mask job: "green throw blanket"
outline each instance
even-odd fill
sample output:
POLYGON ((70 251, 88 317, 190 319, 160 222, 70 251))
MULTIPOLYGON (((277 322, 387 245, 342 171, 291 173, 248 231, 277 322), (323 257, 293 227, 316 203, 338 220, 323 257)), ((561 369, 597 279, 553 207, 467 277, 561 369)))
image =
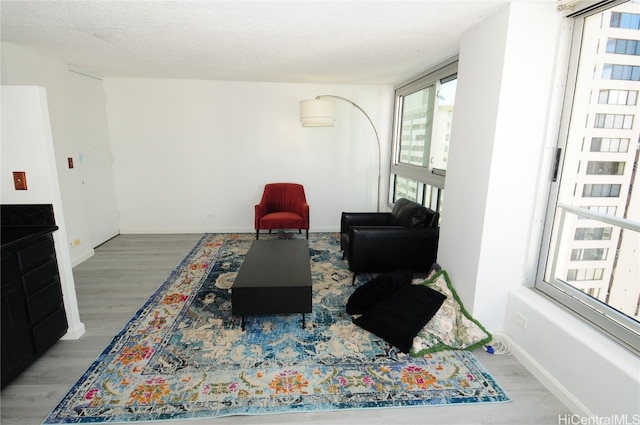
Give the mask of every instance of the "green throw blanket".
POLYGON ((476 320, 467 312, 452 285, 446 271, 440 270, 421 283, 426 286, 445 294, 447 298, 433 318, 425 325, 414 339, 410 354, 417 357, 430 353, 446 350, 473 350, 489 343, 492 339, 491 334, 476 320))

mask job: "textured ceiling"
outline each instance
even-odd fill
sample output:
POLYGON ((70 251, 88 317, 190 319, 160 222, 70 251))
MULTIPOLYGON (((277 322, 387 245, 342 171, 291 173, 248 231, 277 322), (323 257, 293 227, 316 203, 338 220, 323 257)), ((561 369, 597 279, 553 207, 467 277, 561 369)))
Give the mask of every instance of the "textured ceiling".
POLYGON ((65 61, 75 70, 103 77, 147 77, 251 81, 380 84, 398 83, 457 53, 461 33, 505 5, 510 0, 328 1, 220 1, 116 1, 60 1, 16 1, 2 0, 0 4, 1 39, 65 61))

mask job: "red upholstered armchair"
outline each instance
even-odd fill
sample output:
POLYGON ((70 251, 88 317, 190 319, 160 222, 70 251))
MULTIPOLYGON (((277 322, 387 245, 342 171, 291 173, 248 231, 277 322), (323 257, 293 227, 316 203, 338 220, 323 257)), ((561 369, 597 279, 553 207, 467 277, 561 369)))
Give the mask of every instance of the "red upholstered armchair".
POLYGON ((306 237, 308 240, 309 218, 309 206, 307 203, 303 186, 295 183, 272 183, 265 185, 263 195, 259 204, 255 205, 255 219, 256 239, 259 239, 259 231, 262 229, 268 229, 270 234, 272 229, 298 229, 300 233, 302 229, 306 229, 306 237))

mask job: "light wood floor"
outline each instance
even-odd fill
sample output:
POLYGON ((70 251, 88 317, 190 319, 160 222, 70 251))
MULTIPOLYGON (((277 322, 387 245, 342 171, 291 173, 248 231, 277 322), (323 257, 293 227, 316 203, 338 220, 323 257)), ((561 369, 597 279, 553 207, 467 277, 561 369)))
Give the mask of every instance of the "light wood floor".
MULTIPOLYGON (((182 235, 121 235, 96 248, 96 255, 74 268, 74 274, 81 318, 86 327, 86 333, 80 340, 70 341, 61 340, 1 393, 1 424, 6 425, 39 425, 113 337, 166 278, 202 235, 182 235)), ((162 422, 168 424, 294 424, 498 424, 557 425, 560 415, 568 414, 568 409, 523 367, 513 356, 490 355, 479 349, 474 354, 513 399, 511 403, 480 405, 463 405, 415 408, 376 409, 260 416, 234 416, 211 420, 162 422)))

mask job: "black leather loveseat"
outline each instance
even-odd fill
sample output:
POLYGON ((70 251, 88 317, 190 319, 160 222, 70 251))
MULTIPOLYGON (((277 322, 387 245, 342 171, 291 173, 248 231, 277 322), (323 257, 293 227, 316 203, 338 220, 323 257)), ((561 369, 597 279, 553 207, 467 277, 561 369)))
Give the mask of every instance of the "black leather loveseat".
POLYGON ((439 214, 417 203, 403 198, 396 201, 391 213, 343 212, 341 218, 341 247, 355 279, 356 274, 368 272, 375 273, 407 268, 412 269, 414 273, 427 272, 436 261, 439 235, 439 214))

